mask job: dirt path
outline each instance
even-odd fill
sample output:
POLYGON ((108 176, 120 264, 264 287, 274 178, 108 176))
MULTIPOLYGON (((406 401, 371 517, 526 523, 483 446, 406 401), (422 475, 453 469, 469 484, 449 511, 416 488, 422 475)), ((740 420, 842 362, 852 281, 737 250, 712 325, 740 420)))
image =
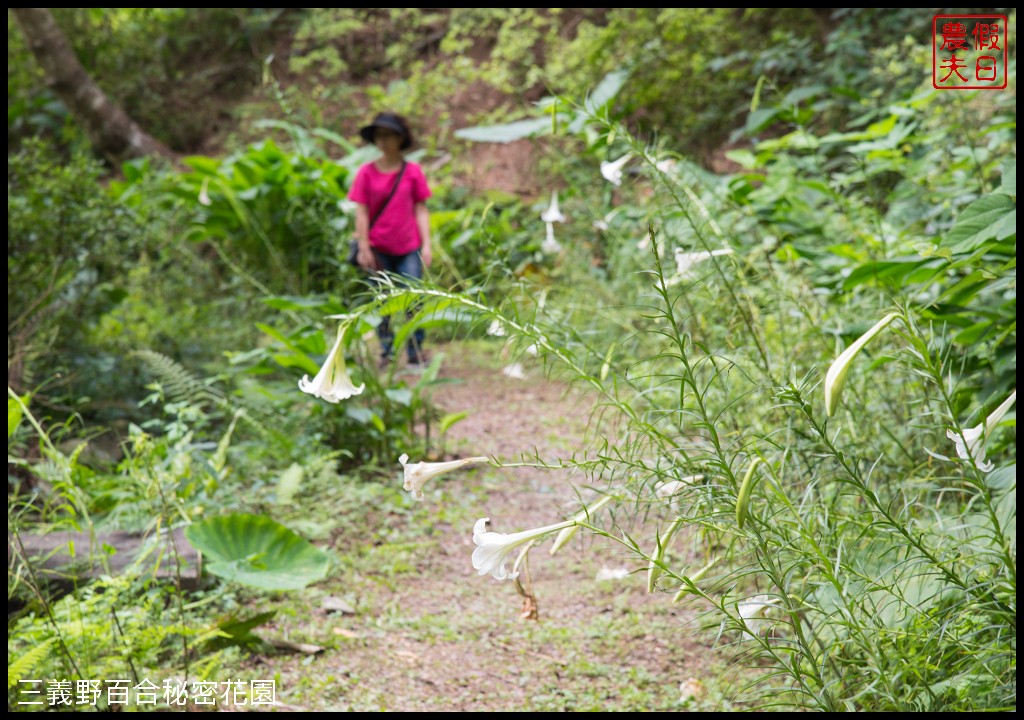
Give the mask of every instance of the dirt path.
MULTIPOLYGON (((679 703, 681 683, 692 678, 704 681, 722 668, 712 666, 708 635, 700 633, 692 609, 671 603, 671 594, 646 594, 646 573, 620 546, 580 534, 556 556, 549 556, 550 540, 531 553, 531 577, 539 608, 539 621, 524 620, 513 583, 478 576, 471 566, 473 521, 489 516, 494 531, 510 533, 556 522, 579 510, 571 484, 584 484, 564 471, 490 467, 454 473, 429 484, 426 499, 403 513, 389 513, 371 545, 342 550, 355 558, 331 594, 346 598, 356 612, 346 615, 311 609, 319 640, 334 647, 318 656, 287 662, 279 682, 281 701, 305 708, 402 711, 629 710, 633 711, 711 708, 715 691, 690 704, 679 703), (600 570, 616 568, 636 572, 618 580, 596 579, 600 570)), ((450 430, 447 450, 454 455, 492 454, 510 462, 535 449, 544 458, 579 450, 590 404, 527 364, 525 381, 501 374, 502 359, 473 345, 447 346, 442 376, 457 381, 438 387, 433 399, 447 411, 469 410, 470 416, 450 430)))

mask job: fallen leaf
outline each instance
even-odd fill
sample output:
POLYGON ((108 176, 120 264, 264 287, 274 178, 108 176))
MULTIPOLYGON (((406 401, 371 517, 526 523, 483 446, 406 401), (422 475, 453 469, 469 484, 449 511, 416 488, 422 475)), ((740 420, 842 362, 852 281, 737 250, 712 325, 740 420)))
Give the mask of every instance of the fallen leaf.
POLYGON ((596 580, 618 580, 625 579, 629 574, 629 570, 625 568, 614 568, 602 567, 597 573, 595 577, 596 580))
POLYGON ((692 677, 681 683, 679 687, 680 694, 679 703, 687 703, 691 701, 700 701, 704 696, 706 692, 705 688, 702 682, 692 677))
POLYGON ((278 639, 267 640, 273 647, 286 650, 308 654, 316 654, 326 649, 321 646, 305 643, 295 643, 290 641, 278 639))
POLYGON ((333 596, 328 596, 322 599, 321 607, 328 611, 337 612, 348 615, 355 615, 356 611, 351 604, 341 598, 333 596))

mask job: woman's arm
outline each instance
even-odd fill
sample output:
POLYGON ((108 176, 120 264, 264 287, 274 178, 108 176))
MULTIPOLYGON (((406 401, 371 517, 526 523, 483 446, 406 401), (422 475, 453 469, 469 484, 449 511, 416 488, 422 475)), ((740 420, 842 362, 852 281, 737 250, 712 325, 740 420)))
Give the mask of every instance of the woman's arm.
POLYGON ((429 267, 432 262, 432 252, 430 231, 429 212, 424 202, 415 203, 415 216, 417 228, 421 239, 421 247, 420 251, 423 262, 425 266, 429 267))

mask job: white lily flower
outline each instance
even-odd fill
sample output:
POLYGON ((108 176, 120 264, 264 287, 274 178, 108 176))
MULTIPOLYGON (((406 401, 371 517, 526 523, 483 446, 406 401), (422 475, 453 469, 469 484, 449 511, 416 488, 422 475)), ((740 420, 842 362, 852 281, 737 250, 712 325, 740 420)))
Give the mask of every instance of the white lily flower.
POLYGON ((408 463, 409 457, 406 453, 399 457, 399 462, 403 465, 404 477, 404 490, 411 492, 414 499, 420 500, 424 499, 423 486, 428 480, 441 474, 473 464, 489 462, 489 458, 481 456, 468 458, 445 462, 429 463, 431 462, 408 463))
POLYGON ((477 545, 472 555, 472 564, 481 576, 489 573, 497 580, 513 579, 518 576, 517 570, 509 573, 506 567, 508 556, 517 548, 533 540, 540 539, 547 535, 573 525, 576 521, 570 520, 557 524, 511 534, 493 532, 486 530, 490 518, 481 518, 474 524, 473 541, 477 545))
POLYGON ((753 636, 761 634, 768 624, 768 613, 775 608, 780 598, 764 595, 758 595, 738 604, 738 612, 753 636))
POLYGON ((212 203, 208 193, 208 188, 210 177, 204 178, 198 198, 199 203, 204 206, 210 206, 212 203))
POLYGON ((675 248, 676 274, 672 280, 671 284, 682 281, 690 275, 694 266, 713 257, 728 255, 733 254, 734 251, 730 248, 726 248, 709 251, 686 252, 681 248, 675 248))
POLYGON ((562 246, 554 236, 554 222, 546 222, 546 237, 541 246, 542 253, 553 254, 560 252, 562 250, 562 246))
POLYGON ((506 335, 506 331, 501 322, 497 319, 493 319, 488 328, 487 334, 492 336, 501 337, 506 335))
POLYGON ((890 313, 881 320, 838 356, 827 372, 824 385, 826 414, 830 417, 835 414, 852 361, 868 342, 895 319, 899 317, 899 313, 890 313))
POLYGON ((339 332, 335 343, 327 359, 313 380, 309 382, 308 375, 304 375, 298 384, 300 390, 330 402, 335 403, 361 393, 365 389, 365 384, 356 387, 347 373, 342 346, 344 335, 344 326, 339 332))
POLYGON ((522 380, 527 378, 521 363, 514 363, 503 368, 502 373, 509 378, 522 380))
POLYGON ((616 186, 621 185, 624 165, 632 158, 631 154, 627 153, 615 161, 605 161, 601 163, 600 170, 603 177, 616 186))
POLYGON ((525 348, 525 352, 529 355, 534 357, 538 356, 539 352, 539 348, 537 343, 533 343, 525 348))
POLYGON ((668 481, 661 484, 655 489, 655 496, 662 499, 671 497, 683 489, 695 485, 704 479, 704 475, 695 475, 676 480, 668 481))
POLYGON ((565 222, 566 218, 560 211, 557 191, 553 191, 551 195, 551 201, 548 208, 541 214, 541 220, 546 223, 565 222))
POLYGON ((984 433, 984 422, 972 428, 964 429, 962 438, 951 428, 947 430, 947 437, 955 442, 957 455, 962 459, 971 462, 972 457, 976 467, 982 472, 988 473, 994 469, 993 462, 985 460, 984 433))
POLYGON ((961 458, 970 462, 972 457, 977 468, 983 472, 991 472, 994 468, 993 463, 985 460, 985 445, 989 436, 997 426, 1011 406, 1015 403, 1016 393, 1015 389, 1008 398, 987 417, 986 421, 972 428, 962 430, 963 435, 962 439, 952 428, 947 430, 947 437, 955 442, 957 454, 961 458))

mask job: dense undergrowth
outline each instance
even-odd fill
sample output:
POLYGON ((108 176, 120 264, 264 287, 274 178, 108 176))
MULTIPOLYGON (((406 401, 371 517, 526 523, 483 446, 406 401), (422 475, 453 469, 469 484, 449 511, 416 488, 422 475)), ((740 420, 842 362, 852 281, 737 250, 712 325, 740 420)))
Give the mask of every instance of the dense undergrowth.
MULTIPOLYGON (((307 538, 323 537, 325 523, 360 516, 371 490, 365 480, 395 472, 399 457, 444 459, 445 433, 465 416, 430 402, 443 357, 419 376, 376 371, 372 329, 383 315, 405 316, 398 341, 420 326, 437 338, 488 338, 516 356, 535 355, 549 373, 587 386, 598 398, 585 446, 555 462, 530 453, 492 462, 579 468, 588 490, 612 498, 575 526, 621 542, 666 602, 694 603, 727 652, 763 669, 739 695, 752 706, 840 710, 990 710, 1015 708, 1015 476, 1016 278, 1015 91, 949 93, 895 66, 926 67, 930 51, 914 27, 865 53, 863 38, 903 18, 840 12, 820 36, 787 15, 738 18, 753 49, 728 53, 715 46, 692 58, 685 40, 732 16, 672 9, 583 14, 571 39, 560 36, 559 15, 453 13, 440 48, 467 50, 474 33, 493 30, 497 48, 483 69, 411 60, 405 82, 371 89, 373 100, 426 113, 420 94, 457 78, 482 77, 496 87, 528 94, 545 82, 559 93, 515 117, 479 115, 480 126, 455 138, 445 116, 417 158, 425 162, 475 141, 528 138, 539 157, 536 206, 506 196, 468 197, 457 183, 458 160, 438 165, 432 215, 437 261, 424 285, 373 287, 342 261, 353 221, 345 196, 351 173, 371 156, 312 115, 317 99, 273 82, 280 114, 259 125, 266 137, 215 157, 191 156, 180 169, 136 159, 111 180, 70 132, 58 136, 29 80, 13 80, 9 168, 9 531, 14 539, 51 530, 165 532, 233 513, 269 516, 307 538), (362 391, 334 405, 300 393, 295 383, 339 359, 362 391), (659 51, 674 74, 719 68, 723 92, 701 79, 688 104, 643 58, 659 51), (708 171, 695 147, 733 132, 728 174, 708 171), (541 65, 522 57, 542 38, 551 52, 541 65), (637 517, 659 527, 653 537, 630 534, 637 517), (821 60, 811 72, 796 66, 807 53, 821 60)), ((19 682, 31 677, 94 679, 150 667, 202 681, 234 668, 256 644, 260 617, 241 617, 237 597, 223 589, 192 592, 139 566, 54 599, 33 561, 9 570, 9 595, 22 609, 9 617, 9 707, 17 709, 19 682)), ((294 68, 336 71, 405 57, 389 45, 381 58, 295 52, 294 68)), ((365 32, 364 11, 336 11, 335 25, 302 19, 295 44, 324 45, 320 32, 365 32)), ((395 29, 436 26, 441 18, 390 13, 395 29)), ((120 60, 144 55, 145 47, 125 45, 120 60)), ((117 548, 94 546, 100 562, 117 548)))

